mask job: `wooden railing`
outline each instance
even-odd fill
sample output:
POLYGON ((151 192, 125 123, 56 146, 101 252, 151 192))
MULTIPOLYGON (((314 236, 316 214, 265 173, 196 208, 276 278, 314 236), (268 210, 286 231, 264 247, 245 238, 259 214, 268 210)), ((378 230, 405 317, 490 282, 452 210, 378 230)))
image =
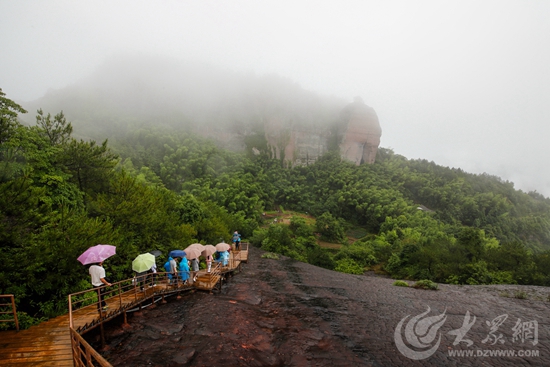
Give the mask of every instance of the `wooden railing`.
POLYGON ((231 263, 226 267, 222 267, 221 263, 213 264, 210 274, 201 269, 196 284, 184 284, 178 275, 178 280, 170 282, 167 272, 159 272, 155 274, 148 273, 143 281, 129 279, 113 283, 110 287, 103 287, 70 294, 68 298, 69 314, 69 324, 74 363, 75 367, 84 367, 93 366, 110 367, 111 365, 84 340, 80 334, 82 327, 75 327, 75 314, 85 314, 90 315, 97 311, 101 316, 94 318, 93 324, 85 324, 84 329, 101 325, 102 343, 104 345, 103 322, 117 314, 123 313, 126 321, 126 313, 129 308, 144 301, 144 299, 160 295, 171 294, 188 289, 207 289, 211 290, 217 285, 221 290, 222 273, 239 262, 230 259, 231 263), (101 312, 100 294, 109 307, 107 311, 101 312))
MULTIPOLYGON (((207 289, 211 290, 220 282, 221 278, 222 264, 218 262, 212 265, 210 272, 201 271, 193 285, 199 289, 207 289)), ((221 290, 221 285, 220 288, 221 290)))
POLYGON ((107 367, 112 367, 112 365, 88 344, 84 338, 70 326, 71 344, 72 344, 74 367, 92 367, 96 366, 107 367))
POLYGON ((242 243, 240 244, 240 248, 239 250, 235 250, 233 245, 230 257, 228 267, 231 269, 236 269, 243 260, 242 256, 240 255, 244 252, 248 252, 248 248, 249 244, 247 243, 242 243))
POLYGON ((19 325, 17 316, 15 302, 14 297, 11 293, 10 295, 0 295, 0 322, 14 322, 17 331, 19 331, 19 325), (11 313, 12 317, 4 318, 3 314, 4 315, 10 315, 11 313))
POLYGON ((128 301, 126 297, 130 294, 136 304, 143 300, 143 291, 152 287, 157 283, 168 283, 168 275, 165 271, 154 274, 150 273, 145 276, 141 283, 139 278, 128 279, 114 283, 109 287, 104 287, 87 290, 68 295, 69 317, 69 321, 70 327, 74 327, 74 322, 73 315, 75 311, 85 309, 89 312, 93 312, 96 308, 98 311, 101 307, 100 300, 101 295, 104 301, 108 300, 109 310, 115 310, 127 305, 128 301), (122 297, 123 293, 125 296, 124 303, 122 297))

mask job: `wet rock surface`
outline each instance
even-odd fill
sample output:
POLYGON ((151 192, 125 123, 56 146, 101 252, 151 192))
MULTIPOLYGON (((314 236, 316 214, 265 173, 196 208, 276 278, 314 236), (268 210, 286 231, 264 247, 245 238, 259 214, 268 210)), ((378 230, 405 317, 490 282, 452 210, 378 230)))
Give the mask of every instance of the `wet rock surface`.
MULTIPOLYGON (((329 271, 282 257, 278 260, 261 258, 262 251, 251 247, 248 264, 244 264, 241 272, 228 279, 219 293, 192 292, 168 298, 166 304, 159 303, 128 316, 129 328, 113 322, 104 326, 108 348, 101 354, 115 366, 515 366, 550 366, 549 338, 550 328, 549 289, 544 287, 516 286, 462 286, 440 285, 438 291, 433 291, 393 286, 393 279, 368 275, 358 276, 329 271), (407 357, 398 348, 395 337, 399 335, 411 354, 407 357), (470 356, 451 354, 458 352, 472 353, 470 356), (512 353, 516 355, 499 356, 494 353, 512 353)), ((97 334, 85 336, 99 350, 97 334)))

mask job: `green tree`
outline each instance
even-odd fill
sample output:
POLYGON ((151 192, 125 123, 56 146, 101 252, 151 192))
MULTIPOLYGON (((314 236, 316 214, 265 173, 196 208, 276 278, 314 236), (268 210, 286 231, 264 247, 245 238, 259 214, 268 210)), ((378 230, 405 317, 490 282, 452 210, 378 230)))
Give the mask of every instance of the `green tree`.
POLYGON ((52 146, 59 145, 63 145, 68 142, 71 137, 72 132, 73 128, 71 123, 67 121, 62 111, 54 117, 53 122, 49 112, 45 117, 41 108, 37 112, 36 120, 36 124, 41 128, 43 133, 52 146))
POLYGON ((1 91, 3 90, 0 87, 0 147, 10 138, 11 138, 15 129, 20 126, 20 124, 17 119, 18 114, 28 113, 25 109, 13 101, 5 97, 7 95, 1 91))
POLYGON ((316 219, 316 229, 318 233, 320 233, 322 239, 329 241, 338 242, 342 242, 345 238, 345 232, 341 222, 336 218, 335 218, 328 212, 326 212, 316 219))

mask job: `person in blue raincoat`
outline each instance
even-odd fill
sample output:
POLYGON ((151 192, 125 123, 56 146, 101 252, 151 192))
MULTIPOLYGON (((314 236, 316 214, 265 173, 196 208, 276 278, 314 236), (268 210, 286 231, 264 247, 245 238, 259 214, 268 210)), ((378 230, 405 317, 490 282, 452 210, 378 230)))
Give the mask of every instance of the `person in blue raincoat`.
POLYGON ((174 259, 171 257, 169 257, 167 262, 164 264, 164 268, 167 273, 168 278, 168 282, 169 284, 172 283, 172 280, 176 274, 176 273, 174 270, 174 269, 176 265, 173 265, 176 263, 174 259))
POLYGON ((235 250, 239 251, 240 249, 241 235, 237 232, 239 231, 235 231, 232 237, 232 242, 233 242, 235 246, 235 250))
POLYGON ((222 251, 224 252, 220 252, 220 254, 219 261, 223 263, 222 264, 224 267, 227 266, 229 258, 229 252, 227 251, 222 251))
POLYGON ((180 262, 179 265, 179 274, 183 282, 183 284, 186 284, 189 277, 190 271, 188 261, 186 257, 183 257, 180 262))

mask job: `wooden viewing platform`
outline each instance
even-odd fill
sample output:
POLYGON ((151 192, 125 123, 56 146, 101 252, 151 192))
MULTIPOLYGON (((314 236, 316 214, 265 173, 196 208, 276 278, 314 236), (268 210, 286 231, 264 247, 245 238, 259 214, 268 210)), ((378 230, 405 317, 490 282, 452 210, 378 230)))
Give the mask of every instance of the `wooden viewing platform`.
POLYGON ((196 282, 184 284, 182 280, 169 282, 168 274, 159 271, 155 280, 149 275, 143 290, 130 279, 118 282, 107 288, 104 298, 108 308, 100 313, 98 309, 96 290, 93 289, 69 295, 69 313, 20 331, 0 331, 0 366, 103 366, 112 366, 83 339, 82 335, 96 327, 103 328, 103 324, 123 314, 125 324, 127 311, 142 307, 142 303, 162 301, 167 297, 194 290, 221 290, 223 280, 230 274, 241 270, 241 264, 248 261, 248 244, 242 243, 240 251, 231 251, 229 261, 225 267, 220 263, 213 264, 211 272, 204 270, 198 272, 196 282))

